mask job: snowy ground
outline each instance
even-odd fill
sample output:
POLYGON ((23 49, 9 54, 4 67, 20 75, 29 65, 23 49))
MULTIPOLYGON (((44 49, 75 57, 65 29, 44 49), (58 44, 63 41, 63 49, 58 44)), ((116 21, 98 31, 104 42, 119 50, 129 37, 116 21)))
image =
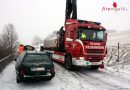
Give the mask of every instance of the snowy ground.
POLYGON ((108 41, 109 47, 108 57, 105 63, 106 63, 106 65, 104 69, 100 69, 97 71, 93 71, 85 68, 79 69, 75 71, 68 71, 61 65, 57 63, 55 63, 56 75, 51 81, 29 82, 18 84, 16 82, 15 68, 15 63, 14 61, 4 69, 2 73, 0 73, 0 90, 130 90, 130 52, 129 45, 127 45, 128 41, 122 43, 125 44, 126 46, 121 45, 120 54, 121 55, 120 62, 118 63, 116 62, 117 58, 117 54, 116 43, 111 43, 113 42, 121 40, 120 42, 122 42, 122 39, 123 37, 125 40, 129 38, 130 33, 126 35, 127 34, 121 33, 123 34, 116 34, 110 37, 108 41), (118 38, 120 35, 122 38, 118 38), (114 39, 115 38, 117 39, 114 39))
POLYGON ((107 56, 106 65, 110 68, 115 70, 119 72, 120 70, 120 72, 129 73, 130 75, 130 32, 121 32, 117 33, 112 33, 107 35, 109 35, 108 40, 108 52, 107 56), (119 62, 117 62, 118 58, 118 46, 117 48, 118 43, 118 41, 120 45, 119 50, 119 62))
POLYGON ((113 72, 106 69, 97 71, 91 71, 87 69, 79 69, 76 71, 67 71, 64 67, 59 64, 55 63, 56 72, 56 76, 50 81, 31 82, 29 82, 18 84, 16 83, 15 72, 14 65, 15 67, 15 62, 13 62, 2 72, 4 73, 0 74, 1 79, 0 82, 0 90, 101 90, 99 89, 106 90, 129 90, 130 88, 130 75, 128 74, 122 74, 117 72, 113 72))

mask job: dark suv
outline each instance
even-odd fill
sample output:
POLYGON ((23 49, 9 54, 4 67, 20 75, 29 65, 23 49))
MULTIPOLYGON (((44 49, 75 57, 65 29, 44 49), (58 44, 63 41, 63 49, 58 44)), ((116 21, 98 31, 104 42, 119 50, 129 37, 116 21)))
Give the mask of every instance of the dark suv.
POLYGON ((45 79, 50 80, 55 76, 55 72, 53 63, 51 59, 47 54, 43 52, 31 51, 25 51, 17 58, 16 62, 17 61, 15 68, 16 70, 16 79, 17 83, 19 83, 24 80, 29 79, 34 79, 36 78, 41 79, 45 79))

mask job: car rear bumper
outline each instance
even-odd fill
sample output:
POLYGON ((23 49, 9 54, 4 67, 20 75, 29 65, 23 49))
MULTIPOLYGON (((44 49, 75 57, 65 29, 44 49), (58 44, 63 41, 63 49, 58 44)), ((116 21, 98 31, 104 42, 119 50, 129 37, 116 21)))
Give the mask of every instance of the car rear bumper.
POLYGON ((19 73, 18 77, 23 80, 30 79, 39 79, 43 78, 44 79, 49 78, 53 78, 55 75, 55 73, 48 73, 44 75, 20 75, 19 73))
POLYGON ((49 77, 53 75, 50 73, 49 74, 43 75, 23 75, 24 78, 31 78, 44 77, 49 77))

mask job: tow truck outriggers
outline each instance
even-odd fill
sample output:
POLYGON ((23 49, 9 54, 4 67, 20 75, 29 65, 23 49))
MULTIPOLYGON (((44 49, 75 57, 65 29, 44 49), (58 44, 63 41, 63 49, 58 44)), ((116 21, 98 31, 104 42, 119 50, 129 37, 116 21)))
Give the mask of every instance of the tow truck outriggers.
POLYGON ((65 25, 62 27, 61 27, 60 31, 57 32, 44 40, 44 44, 42 48, 42 50, 43 50, 51 55, 54 61, 57 61, 64 64, 67 70, 72 70, 73 66, 79 66, 90 67, 93 69, 104 68, 104 62, 103 64, 104 59, 106 56, 107 49, 106 45, 107 37, 106 29, 102 26, 101 27, 101 23, 97 22, 82 20, 78 20, 77 17, 77 1, 75 0, 66 0, 66 12, 65 25))

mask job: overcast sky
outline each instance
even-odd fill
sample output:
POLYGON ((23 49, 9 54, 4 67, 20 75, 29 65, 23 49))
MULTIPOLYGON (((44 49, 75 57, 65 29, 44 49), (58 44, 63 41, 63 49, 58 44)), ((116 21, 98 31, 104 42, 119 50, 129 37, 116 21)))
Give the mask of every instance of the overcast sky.
MULTIPOLYGON (((11 23, 14 24, 15 27, 19 37, 20 42, 24 44, 29 44, 32 42, 32 38, 36 35, 44 39, 47 35, 56 30, 59 30, 62 25, 64 25, 65 12, 65 8, 66 0, 0 0, 0 30, 1 32, 5 24, 11 23)), ((130 30, 130 0, 77 0, 78 6, 78 18, 81 19, 92 21, 94 21, 101 22, 104 27, 106 27, 106 29, 123 30, 130 30), (113 2, 117 2, 118 7, 124 7, 128 9, 127 11, 117 11, 119 12, 111 11, 102 11, 102 8, 105 7, 112 7, 113 2)))

